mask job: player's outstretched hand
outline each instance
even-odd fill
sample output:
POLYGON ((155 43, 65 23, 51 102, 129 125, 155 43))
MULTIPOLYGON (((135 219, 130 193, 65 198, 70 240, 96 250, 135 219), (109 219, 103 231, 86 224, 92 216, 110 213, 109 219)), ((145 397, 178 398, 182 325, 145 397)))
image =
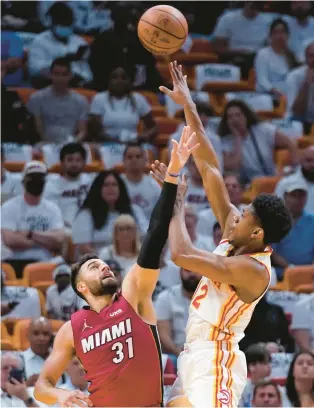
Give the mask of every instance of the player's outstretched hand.
POLYGON ((90 399, 81 391, 77 390, 73 391, 63 390, 59 389, 60 392, 58 398, 58 403, 59 403, 61 407, 72 407, 76 406, 83 407, 88 407, 86 406, 92 407, 93 405, 90 399))
POLYGON ((190 102, 192 102, 192 98, 187 83, 187 76, 182 74, 182 66, 177 64, 177 60, 169 64, 169 69, 173 83, 173 91, 163 86, 159 86, 159 90, 169 96, 176 103, 180 105, 184 105, 190 102))
POLYGON ((151 165, 152 171, 151 169, 150 174, 161 187, 163 185, 167 170, 167 166, 163 163, 162 163, 157 160, 155 160, 155 162, 151 165))
POLYGON ((195 132, 191 133, 191 130, 189 126, 184 126, 179 143, 175 139, 172 140, 172 148, 170 162, 174 167, 180 170, 184 167, 190 156, 194 150, 198 148, 200 144, 196 142, 195 136, 195 132))

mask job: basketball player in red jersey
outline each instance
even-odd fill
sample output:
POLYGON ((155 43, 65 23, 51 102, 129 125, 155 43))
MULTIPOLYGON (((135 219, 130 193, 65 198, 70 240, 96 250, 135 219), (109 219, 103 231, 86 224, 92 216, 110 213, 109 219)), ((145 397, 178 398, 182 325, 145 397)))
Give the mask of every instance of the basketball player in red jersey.
POLYGON ((196 145, 190 148, 190 129, 185 126, 179 144, 173 140, 173 150, 161 194, 152 213, 148 230, 141 249, 137 262, 123 280, 121 293, 117 293, 117 282, 109 266, 93 254, 86 255, 72 267, 72 286, 76 293, 88 302, 89 307, 85 307, 72 315, 71 320, 65 323, 57 334, 52 352, 46 361, 35 387, 35 398, 48 405, 58 403, 64 407, 76 405, 80 406, 117 407, 134 407, 163 406, 163 390, 161 354, 152 297, 159 275, 159 259, 168 236, 168 230, 177 193, 179 174, 196 145), (88 397, 79 391, 70 391, 57 388, 56 383, 73 357, 75 352, 86 372, 87 379, 90 383, 88 397))

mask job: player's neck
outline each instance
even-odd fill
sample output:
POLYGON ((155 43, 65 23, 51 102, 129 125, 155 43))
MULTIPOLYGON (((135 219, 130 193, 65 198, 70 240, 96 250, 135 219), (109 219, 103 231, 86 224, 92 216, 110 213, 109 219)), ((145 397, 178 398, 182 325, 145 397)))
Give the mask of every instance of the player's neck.
POLYGON ((90 299, 87 299, 89 305, 91 310, 96 311, 94 312, 98 313, 103 309, 108 306, 109 306, 113 303, 115 295, 116 294, 112 295, 104 295, 100 297, 94 297, 90 299))
POLYGON ((238 256, 239 255, 250 254, 255 253, 264 252, 265 248, 265 246, 258 243, 253 242, 246 245, 242 247, 236 248, 235 247, 234 254, 234 255, 238 256))

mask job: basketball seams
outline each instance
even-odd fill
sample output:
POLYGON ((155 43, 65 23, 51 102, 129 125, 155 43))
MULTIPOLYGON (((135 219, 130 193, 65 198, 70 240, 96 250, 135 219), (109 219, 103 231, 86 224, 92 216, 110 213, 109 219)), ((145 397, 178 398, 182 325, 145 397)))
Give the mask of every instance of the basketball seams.
MULTIPOLYGON (((175 47, 168 47, 170 48, 160 46, 152 43, 148 41, 144 38, 139 35, 138 36, 143 45, 145 45, 146 42, 147 44, 148 45, 152 45, 155 49, 168 50, 176 50, 181 47, 181 45, 185 42, 183 42, 175 47)), ((151 51, 155 53, 156 53, 155 51, 151 51)), ((153 48, 151 49, 153 50, 153 48)))
POLYGON ((155 10, 165 13, 172 16, 181 26, 184 32, 185 37, 187 34, 185 28, 182 24, 180 20, 173 14, 162 9, 158 9, 156 8, 155 10))
POLYGON ((146 20, 142 18, 141 17, 141 21, 144 22, 149 25, 169 35, 179 40, 185 40, 185 36, 183 37, 179 37, 159 27, 154 24, 153 23, 146 20))

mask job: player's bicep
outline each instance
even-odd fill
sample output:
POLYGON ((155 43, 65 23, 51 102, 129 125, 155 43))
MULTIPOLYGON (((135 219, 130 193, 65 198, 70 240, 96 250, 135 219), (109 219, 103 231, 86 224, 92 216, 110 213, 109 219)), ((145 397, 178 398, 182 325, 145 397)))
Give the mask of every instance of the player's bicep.
POLYGON ((123 293, 128 295, 128 297, 136 299, 136 301, 140 301, 145 298, 151 297, 156 286, 159 276, 160 269, 148 269, 140 267, 136 262, 129 271, 124 279, 122 285, 122 289, 123 293))

